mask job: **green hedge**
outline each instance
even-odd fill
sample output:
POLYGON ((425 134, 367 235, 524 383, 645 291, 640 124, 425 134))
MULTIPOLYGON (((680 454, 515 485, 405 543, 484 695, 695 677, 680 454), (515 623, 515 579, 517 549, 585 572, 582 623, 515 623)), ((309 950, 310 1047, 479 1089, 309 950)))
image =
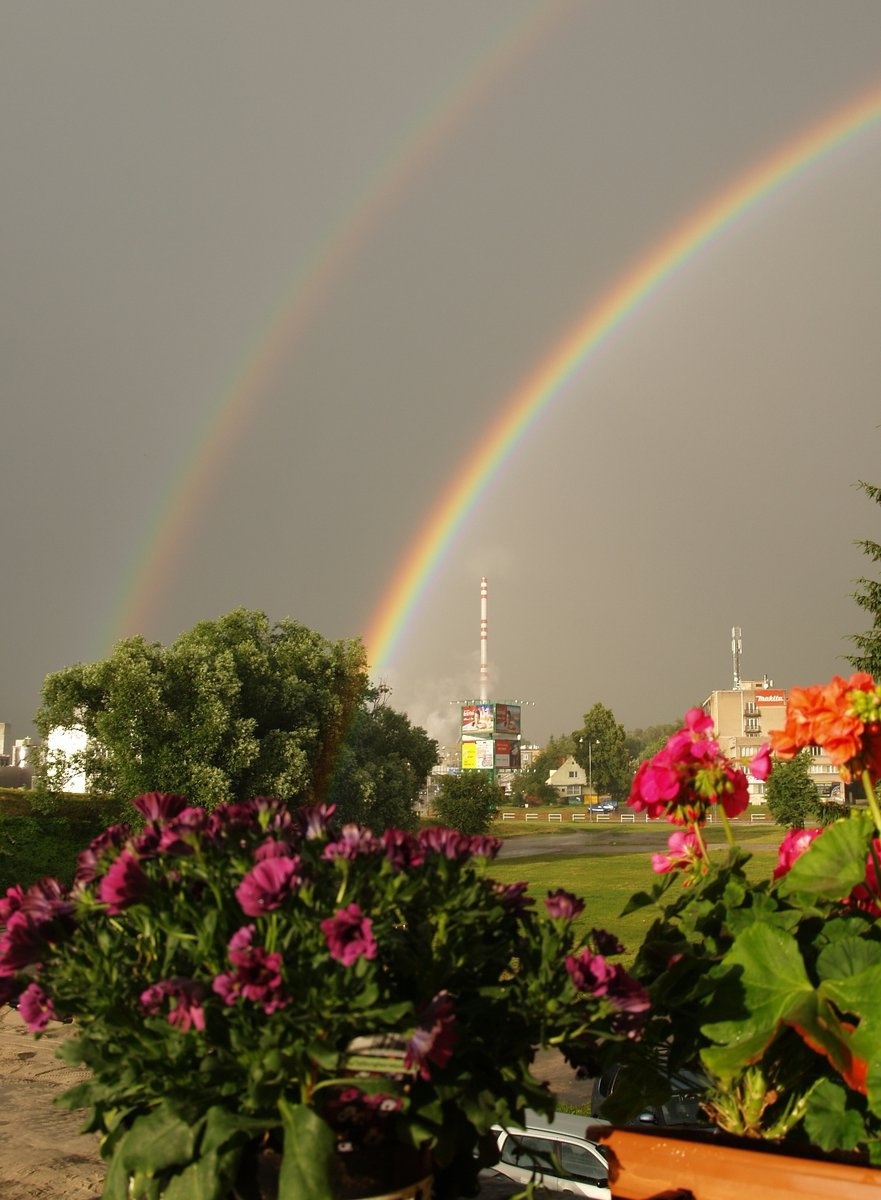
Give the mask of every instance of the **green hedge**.
POLYGON ((44 804, 35 804, 30 793, 12 789, 1 789, 0 794, 0 894, 15 883, 25 886, 44 876, 55 876, 68 885, 73 879, 78 854, 106 827, 120 820, 121 812, 119 804, 80 798, 65 798, 54 802, 48 810, 44 804))

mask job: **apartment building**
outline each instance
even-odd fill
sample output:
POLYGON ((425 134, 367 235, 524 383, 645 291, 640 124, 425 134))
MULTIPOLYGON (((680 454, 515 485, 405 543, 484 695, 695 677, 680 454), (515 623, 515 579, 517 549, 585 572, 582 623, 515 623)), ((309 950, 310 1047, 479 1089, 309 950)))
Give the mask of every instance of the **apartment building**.
MULTIPOLYGON (((747 767, 751 803, 764 803, 765 785, 748 773, 749 761, 767 741, 770 731, 784 728, 787 694, 784 689, 774 687, 773 682, 766 678, 760 681, 742 680, 738 689, 714 691, 701 706, 713 720, 721 750, 731 758, 743 762, 747 767)), ((809 749, 811 757, 809 772, 821 796, 841 795, 841 780, 838 770, 829 760, 827 755, 816 746, 809 749)))

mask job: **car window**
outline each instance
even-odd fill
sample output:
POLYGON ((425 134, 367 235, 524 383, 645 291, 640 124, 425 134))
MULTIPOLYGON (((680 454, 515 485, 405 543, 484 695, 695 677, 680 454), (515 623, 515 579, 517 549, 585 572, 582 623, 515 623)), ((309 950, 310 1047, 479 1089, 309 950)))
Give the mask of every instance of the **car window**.
POLYGON ((527 1135, 511 1135, 505 1141, 500 1156, 501 1160, 510 1165, 551 1176, 575 1179, 601 1185, 608 1185, 608 1166, 585 1146, 527 1135))
POLYGON ((500 1156, 502 1162, 530 1170, 534 1170, 550 1174, 555 1173, 551 1168, 554 1147, 551 1140, 519 1134, 506 1137, 500 1156))
POLYGON ((604 1185, 608 1183, 608 1166, 586 1147, 568 1143, 562 1143, 560 1147, 561 1152, 560 1156, 564 1176, 570 1178, 604 1185))

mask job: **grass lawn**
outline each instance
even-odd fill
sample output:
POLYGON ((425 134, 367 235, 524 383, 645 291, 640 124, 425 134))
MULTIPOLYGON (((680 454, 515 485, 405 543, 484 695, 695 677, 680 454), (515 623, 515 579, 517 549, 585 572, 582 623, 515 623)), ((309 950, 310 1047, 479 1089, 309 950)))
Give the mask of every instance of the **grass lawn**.
MULTIPOLYGON (((488 864, 488 873, 503 883, 526 881, 538 904, 549 891, 562 887, 585 900, 585 912, 578 918, 577 927, 586 931, 595 926, 614 932, 629 952, 635 948, 654 919, 654 909, 650 906, 624 917, 619 915, 632 894, 638 891, 649 891, 656 877, 651 869, 650 852, 604 855, 588 851, 570 855, 563 852, 504 860, 496 860, 488 864)), ((748 870, 756 881, 768 877, 777 861, 776 849, 754 851, 748 870)), ((738 842, 743 845, 753 839, 738 836, 738 842)), ((782 831, 776 831, 778 841, 782 831)), ((766 840, 770 831, 765 829, 766 840)))

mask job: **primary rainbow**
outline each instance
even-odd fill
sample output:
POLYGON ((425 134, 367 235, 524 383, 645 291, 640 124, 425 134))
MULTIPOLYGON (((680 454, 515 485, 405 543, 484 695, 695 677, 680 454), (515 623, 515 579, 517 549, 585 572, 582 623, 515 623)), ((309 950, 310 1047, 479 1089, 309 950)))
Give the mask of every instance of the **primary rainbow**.
POLYGON ((685 219, 646 254, 587 310, 516 391, 511 395, 439 497, 402 558, 368 626, 365 641, 373 671, 386 668, 412 622, 419 603, 436 574, 464 522, 525 433, 606 340, 632 314, 676 272, 712 240, 763 199, 825 155, 879 122, 881 115, 881 87, 877 87, 817 123, 769 155, 685 219))

